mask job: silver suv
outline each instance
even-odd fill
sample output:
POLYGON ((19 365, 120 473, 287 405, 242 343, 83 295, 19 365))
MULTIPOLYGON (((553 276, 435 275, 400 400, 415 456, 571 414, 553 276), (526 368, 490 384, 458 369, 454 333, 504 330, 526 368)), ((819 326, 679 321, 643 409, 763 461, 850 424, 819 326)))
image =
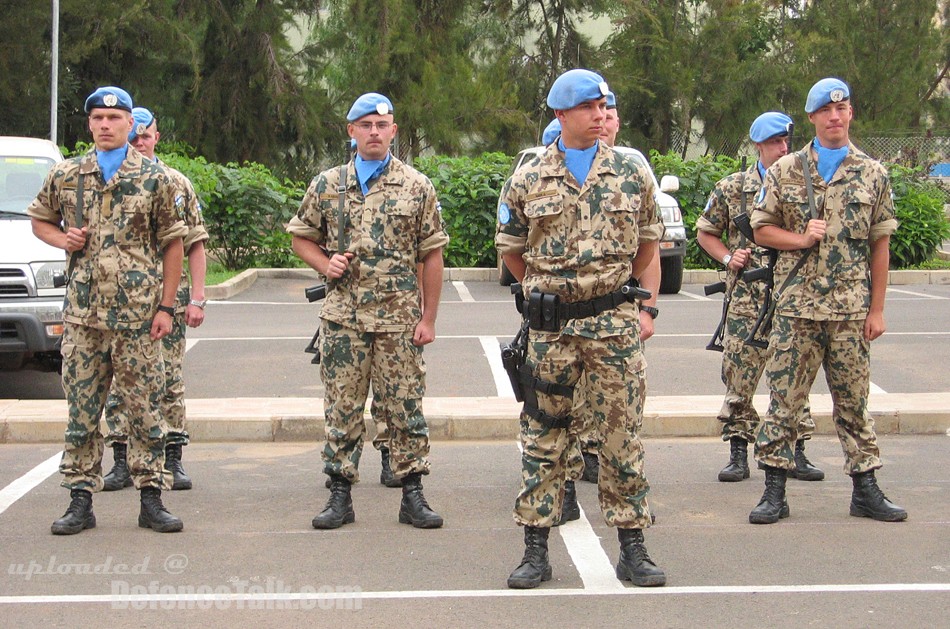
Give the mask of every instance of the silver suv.
MULTIPOLYGON (((661 212, 666 233, 660 243, 661 281, 659 293, 672 294, 680 292, 683 276, 683 266, 686 250, 686 231, 681 212, 677 202, 670 194, 679 190, 679 180, 677 176, 666 175, 658 182, 645 156, 639 151, 630 147, 614 146, 614 150, 630 158, 648 173, 654 184, 656 202, 661 212)), ((540 146, 522 150, 515 158, 510 175, 531 158, 542 154, 546 147, 540 146)), ((514 278, 499 259, 499 278, 501 283, 506 285, 512 282, 514 278)))
POLYGON ((0 136, 0 370, 15 370, 29 367, 47 371, 59 371, 61 366, 60 346, 63 329, 63 303, 65 295, 65 252, 46 244, 34 236, 26 209, 39 191, 46 175, 52 166, 63 159, 58 147, 48 140, 0 136))

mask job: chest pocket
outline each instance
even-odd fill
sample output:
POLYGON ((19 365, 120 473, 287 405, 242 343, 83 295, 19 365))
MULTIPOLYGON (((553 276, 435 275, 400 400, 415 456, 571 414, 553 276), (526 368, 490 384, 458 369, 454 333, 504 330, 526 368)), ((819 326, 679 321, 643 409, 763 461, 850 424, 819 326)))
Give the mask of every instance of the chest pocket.
POLYGON ((151 239, 149 213, 151 202, 151 196, 144 194, 123 195, 119 202, 113 196, 113 218, 116 227, 115 234, 116 243, 124 246, 141 247, 147 246, 151 239))
MULTIPOLYGON (((785 227, 790 231, 798 233, 804 233, 806 224, 811 218, 808 199, 807 195, 805 191, 796 189, 796 186, 784 186, 780 193, 780 198, 786 223, 785 227)), ((816 203, 819 201, 816 197, 816 203)))
POLYGON ((638 219, 642 201, 640 194, 607 194, 599 202, 599 215, 603 221, 603 227, 599 230, 595 230, 595 235, 601 240, 605 252, 609 253, 626 252, 632 252, 636 250, 638 242, 638 219))
POLYGON ((414 252, 416 243, 416 214, 412 203, 406 200, 398 198, 391 198, 386 200, 384 205, 385 221, 382 226, 383 230, 382 241, 386 249, 391 251, 414 252))
POLYGON ((563 211, 564 206, 562 195, 556 190, 544 190, 527 195, 524 209, 524 213, 529 223, 529 230, 527 242, 527 248, 531 251, 542 256, 563 255, 566 247, 566 228, 564 224, 563 211))
POLYGON ((845 200, 845 204, 843 212, 841 233, 844 238, 866 240, 869 235, 873 199, 866 190, 857 190, 845 200))

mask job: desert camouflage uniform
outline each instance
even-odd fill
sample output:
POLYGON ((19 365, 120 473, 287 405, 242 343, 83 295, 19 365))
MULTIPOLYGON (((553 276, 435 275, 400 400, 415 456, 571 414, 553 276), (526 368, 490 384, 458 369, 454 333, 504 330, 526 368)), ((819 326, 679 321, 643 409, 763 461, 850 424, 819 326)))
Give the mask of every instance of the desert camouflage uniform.
MULTIPOLYGON (((189 275, 185 264, 180 280, 171 332, 162 339, 162 352, 165 369, 165 386, 161 401, 161 414, 167 425, 166 445, 189 444, 189 436, 185 428, 185 414, 183 370, 183 362, 185 351, 185 336, 187 327, 184 316, 185 310, 191 299, 189 275)), ((161 164, 178 190, 176 194, 176 205, 184 207, 184 219, 189 231, 184 240, 185 259, 192 245, 209 239, 209 235, 203 223, 199 200, 190 181, 183 173, 166 165, 161 164)), ((113 443, 127 443, 127 431, 125 427, 127 415, 121 398, 117 396, 114 385, 106 401, 105 416, 109 432, 105 441, 106 447, 111 447, 113 443)))
MULTIPOLYGON (((381 416, 391 421, 390 449, 393 472, 396 478, 429 471, 428 454, 429 449, 428 430, 421 407, 426 384, 423 348, 412 344, 413 333, 422 315, 416 267, 429 253, 445 246, 450 240, 444 229, 434 187, 427 177, 393 157, 379 178, 373 181, 364 198, 352 159, 347 166, 344 247, 355 255, 343 277, 332 283, 321 312, 321 376, 325 386, 326 445, 323 454, 325 472, 357 483, 364 428, 363 413, 370 382, 380 405, 381 416)), ((309 239, 335 252, 339 231, 339 167, 322 172, 311 182, 299 210, 288 226, 290 234, 309 239)))
MULTIPOLYGON (((833 420, 846 457, 845 472, 853 475, 882 467, 872 420, 867 409, 870 374, 870 343, 863 338, 863 328, 870 306, 870 243, 894 232, 897 227, 889 180, 885 168, 852 145, 829 184, 817 173, 815 151, 806 147, 819 218, 827 221, 827 233, 779 299, 769 344, 773 354, 766 368, 771 397, 768 413, 761 423, 756 440, 756 458, 769 466, 792 469, 798 416, 820 366, 824 367, 833 402, 833 420)), ((752 217, 753 227, 775 225, 793 232, 804 233, 810 214, 802 168, 797 153, 783 157, 768 170, 764 196, 756 204, 752 217)), ((794 265, 807 250, 781 251, 775 273, 775 285, 780 288, 794 265)))
MULTIPOLYGON (((718 418, 722 423, 722 440, 727 441, 734 437, 740 437, 751 443, 755 441, 755 431, 760 419, 752 401, 768 357, 768 350, 746 343, 745 339, 753 328, 766 294, 764 282, 746 282, 741 280, 738 272, 726 269, 727 295, 731 290, 731 298, 726 320, 721 377, 727 391, 718 418)), ((725 233, 727 247, 732 251, 746 247, 752 251, 750 261, 742 271, 759 269, 768 266, 768 250, 747 241, 732 222, 742 211, 742 197, 745 193, 745 212, 750 213, 762 183, 757 163, 743 173, 734 173, 720 180, 713 189, 703 213, 697 220, 696 229, 720 237, 725 233)), ((798 431, 799 439, 809 439, 814 432, 815 427, 807 401, 798 431)))
POLYGON ((182 219, 183 207, 175 205, 175 189, 166 172, 129 146, 126 158, 110 181, 104 184, 94 150, 54 166, 28 212, 31 217, 69 228, 75 226, 78 176, 83 174, 84 224, 88 229, 86 248, 74 254, 64 307, 65 330, 62 345, 64 386, 69 416, 60 471, 65 475, 63 487, 98 491, 102 488, 101 463, 104 443, 98 426, 110 385, 126 400, 130 439, 129 466, 136 489, 169 486, 171 474, 163 469, 166 425, 158 409, 165 382, 160 342, 150 340, 150 328, 162 295, 162 251, 169 243, 186 235, 187 229, 182 219))
MULTIPOLYGON (((658 241, 664 231, 653 197, 653 183, 634 163, 600 143, 585 184, 580 189, 565 165, 562 152, 553 143, 544 153, 517 171, 502 193, 502 203, 510 209, 510 220, 501 223, 495 240, 500 253, 522 253, 526 264, 524 292, 556 293, 565 302, 585 301, 618 290, 630 279, 633 259, 641 242, 658 241)), ((573 387, 586 372, 589 385, 587 392, 601 441, 599 487, 601 509, 608 525, 624 528, 648 528, 651 523, 647 494, 650 488, 643 471, 643 450, 639 435, 646 389, 645 362, 639 337, 638 309, 634 303, 626 303, 595 316, 568 321, 559 334, 530 330, 526 362, 538 379, 573 387)), ((521 525, 550 528, 561 511, 567 458, 568 429, 553 428, 521 412, 522 487, 515 503, 514 520, 521 525)), ((572 398, 536 392, 540 411, 562 418, 571 412, 572 398)))

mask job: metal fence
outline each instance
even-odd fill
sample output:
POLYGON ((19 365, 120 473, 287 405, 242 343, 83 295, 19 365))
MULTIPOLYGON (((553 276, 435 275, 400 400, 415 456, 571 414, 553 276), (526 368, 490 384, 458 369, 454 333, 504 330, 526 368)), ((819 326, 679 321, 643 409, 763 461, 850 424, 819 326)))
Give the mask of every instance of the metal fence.
MULTIPOLYGON (((890 136, 874 135, 863 136, 852 133, 852 142, 877 160, 899 163, 906 166, 916 166, 929 168, 935 164, 950 162, 950 136, 920 135, 894 135, 890 136)), ((746 138, 737 139, 733 137, 719 138, 707 138, 697 131, 693 131, 689 134, 677 133, 671 141, 671 150, 683 155, 688 160, 705 155, 727 155, 732 156, 755 155, 755 146, 746 138)), ((796 150, 805 140, 800 137, 793 140, 796 150)))

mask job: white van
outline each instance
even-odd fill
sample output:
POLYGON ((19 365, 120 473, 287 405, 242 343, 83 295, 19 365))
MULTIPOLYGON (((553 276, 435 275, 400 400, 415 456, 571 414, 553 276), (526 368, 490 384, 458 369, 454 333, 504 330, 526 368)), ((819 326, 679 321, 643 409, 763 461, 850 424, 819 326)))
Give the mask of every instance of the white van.
MULTIPOLYGON (((660 293, 667 294, 674 294, 679 292, 682 286, 683 270, 687 238, 680 208, 676 200, 669 194, 679 189, 679 178, 668 174, 658 183, 650 165, 643 154, 635 149, 615 145, 614 150, 629 157, 648 173, 653 182, 655 190, 655 200, 660 210, 666 230, 660 245, 661 276, 660 293)), ((510 175, 531 158, 542 154, 546 147, 539 146, 522 150, 516 157, 510 175)), ((510 284, 514 279, 499 259, 499 280, 504 285, 510 284)))
POLYGON ((0 136, 0 371, 30 368, 58 372, 61 368, 60 344, 63 331, 63 305, 65 294, 66 251, 52 247, 35 237, 26 210, 39 191, 50 168, 64 158, 57 146, 48 140, 0 136))

